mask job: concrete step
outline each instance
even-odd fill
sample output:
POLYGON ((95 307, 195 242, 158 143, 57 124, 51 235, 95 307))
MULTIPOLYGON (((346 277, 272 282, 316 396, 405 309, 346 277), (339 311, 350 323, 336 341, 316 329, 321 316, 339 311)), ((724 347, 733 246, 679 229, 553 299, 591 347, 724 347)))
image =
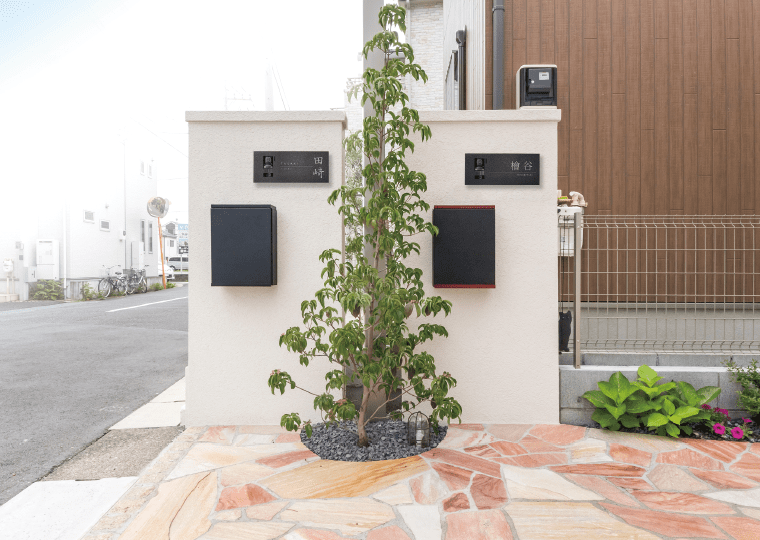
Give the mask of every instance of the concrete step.
POLYGON ((0 294, 0 302, 14 302, 19 301, 19 295, 17 294, 0 294))

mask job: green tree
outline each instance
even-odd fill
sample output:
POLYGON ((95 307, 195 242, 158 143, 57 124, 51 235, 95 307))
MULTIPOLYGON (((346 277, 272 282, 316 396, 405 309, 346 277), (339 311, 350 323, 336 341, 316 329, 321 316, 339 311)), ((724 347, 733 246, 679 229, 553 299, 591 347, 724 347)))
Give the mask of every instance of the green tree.
MULTIPOLYGON (((291 327, 280 338, 280 344, 299 354, 300 363, 306 366, 318 357, 324 357, 337 367, 326 374, 325 393, 314 393, 297 386, 287 372, 274 370, 267 383, 272 391, 298 388, 314 395, 314 407, 330 422, 356 419, 359 447, 369 446, 365 426, 380 410, 368 411, 369 397, 377 392, 391 400, 391 395, 401 395, 401 409, 390 413, 396 419, 428 400, 433 406, 431 420, 435 426, 442 419, 461 419, 461 405, 447 393, 457 382, 447 371, 437 375, 434 357, 420 347, 435 337, 449 335, 443 326, 425 321, 410 329, 409 318, 451 313, 451 303, 436 296, 426 297, 422 285, 422 269, 405 266, 404 261, 411 253, 420 253, 420 245, 410 238, 421 233, 437 234, 437 228, 418 214, 430 207, 420 196, 427 190, 425 174, 410 170, 405 163, 406 153, 414 151, 414 143, 409 139, 410 133, 419 133, 423 142, 431 136, 430 128, 420 123, 418 112, 407 106, 408 96, 403 92, 400 80, 407 75, 426 82, 427 76, 414 59, 412 47, 399 41, 395 28, 405 31, 405 10, 397 6, 385 5, 379 14, 379 22, 383 30, 366 43, 363 52, 365 57, 373 50, 381 50, 384 56, 384 67, 379 70, 368 68, 352 93, 361 95, 363 105, 369 100, 374 114, 365 118, 362 131, 348 140, 347 148, 360 147, 368 162, 362 171, 363 185, 349 184, 333 192, 328 199, 332 205, 340 200, 339 211, 348 227, 357 232, 345 247, 349 259, 341 263, 339 250, 329 249, 322 253, 324 287, 315 293, 315 298, 301 303, 304 328, 291 327), (364 386, 359 409, 345 399, 335 400, 329 391, 338 390, 357 380, 364 386), (347 321, 340 314, 339 307, 357 317, 347 321), (367 201, 365 205, 356 207, 357 197, 367 201)), ((301 427, 311 436, 311 421, 302 422, 297 412, 282 416, 281 424, 292 432, 301 427)))

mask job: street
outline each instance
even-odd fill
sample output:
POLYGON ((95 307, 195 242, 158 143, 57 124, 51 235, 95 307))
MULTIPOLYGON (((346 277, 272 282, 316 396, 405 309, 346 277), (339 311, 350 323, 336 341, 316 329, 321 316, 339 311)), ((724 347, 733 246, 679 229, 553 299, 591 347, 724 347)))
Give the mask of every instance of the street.
POLYGON ((182 378, 187 364, 188 294, 189 286, 99 301, 47 304, 29 302, 0 311, 0 505, 101 436, 113 425, 182 378))

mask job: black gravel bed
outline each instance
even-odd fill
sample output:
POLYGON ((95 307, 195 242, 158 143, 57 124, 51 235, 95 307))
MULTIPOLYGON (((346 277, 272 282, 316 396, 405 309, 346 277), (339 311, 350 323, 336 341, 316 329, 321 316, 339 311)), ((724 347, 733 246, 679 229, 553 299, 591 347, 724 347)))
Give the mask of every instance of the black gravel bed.
POLYGON ((407 426, 405 422, 400 420, 381 420, 367 424, 366 430, 370 443, 369 447, 361 448, 357 446, 358 437, 355 421, 343 421, 328 427, 323 423, 313 425, 311 438, 307 437, 305 433, 301 431, 301 440, 307 448, 323 459, 331 460, 356 462, 400 459, 420 454, 438 446, 447 434, 448 425, 440 425, 438 434, 431 430, 430 443, 429 447, 418 448, 407 443, 407 426))
MULTIPOLYGON (((688 438, 710 440, 737 441, 731 436, 730 431, 737 426, 745 430, 748 426, 753 432, 753 434, 738 441, 748 442, 755 443, 760 442, 760 428, 755 423, 745 424, 742 418, 729 420, 725 425, 726 430, 723 436, 714 433, 711 428, 701 424, 690 424, 694 431, 690 436, 682 431, 678 438, 688 438)), ((650 431, 645 428, 627 428, 621 425, 620 432, 656 435, 655 431, 650 431)), ((599 424, 595 422, 584 424, 582 423, 574 424, 583 427, 603 429, 599 424)))

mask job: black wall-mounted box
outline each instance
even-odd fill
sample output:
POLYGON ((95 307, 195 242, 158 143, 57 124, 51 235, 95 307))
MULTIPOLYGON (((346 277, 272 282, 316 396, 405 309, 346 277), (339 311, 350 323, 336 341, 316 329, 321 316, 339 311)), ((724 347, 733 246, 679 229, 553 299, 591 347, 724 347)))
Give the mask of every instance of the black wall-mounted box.
POLYGON ((540 154, 474 154, 466 153, 465 158, 465 185, 540 185, 540 154))
POLYGON ((211 205, 211 264, 212 286, 269 286, 277 284, 277 217, 276 208, 271 205, 211 205))
POLYGON ((325 151, 254 151, 253 178, 254 183, 329 183, 329 152, 325 151))
POLYGON ((439 228, 439 234, 433 238, 433 285, 437 288, 495 288, 495 206, 435 206, 433 210, 433 225, 439 228))
POLYGON ((529 65, 520 67, 516 75, 517 89, 517 109, 524 107, 557 107, 557 65, 529 65))

